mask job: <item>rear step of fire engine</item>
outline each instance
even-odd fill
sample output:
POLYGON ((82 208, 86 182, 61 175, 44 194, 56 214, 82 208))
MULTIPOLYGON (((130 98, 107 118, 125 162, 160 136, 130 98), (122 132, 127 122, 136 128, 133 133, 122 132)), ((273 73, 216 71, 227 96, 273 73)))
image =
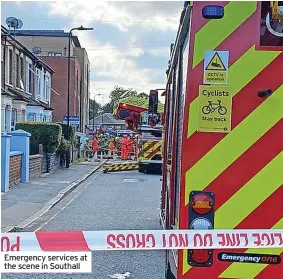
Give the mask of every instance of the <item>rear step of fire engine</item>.
POLYGON ((138 170, 139 166, 138 167, 138 163, 117 163, 115 164, 107 164, 103 165, 103 169, 104 167, 103 173, 113 172, 128 171, 134 170, 138 170))

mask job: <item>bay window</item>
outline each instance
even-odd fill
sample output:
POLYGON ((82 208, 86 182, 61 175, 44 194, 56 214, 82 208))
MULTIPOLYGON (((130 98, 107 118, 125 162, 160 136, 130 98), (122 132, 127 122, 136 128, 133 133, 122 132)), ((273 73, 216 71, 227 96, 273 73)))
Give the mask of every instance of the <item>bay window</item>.
POLYGON ((31 94, 32 94, 32 62, 30 60, 26 60, 26 93, 31 94))

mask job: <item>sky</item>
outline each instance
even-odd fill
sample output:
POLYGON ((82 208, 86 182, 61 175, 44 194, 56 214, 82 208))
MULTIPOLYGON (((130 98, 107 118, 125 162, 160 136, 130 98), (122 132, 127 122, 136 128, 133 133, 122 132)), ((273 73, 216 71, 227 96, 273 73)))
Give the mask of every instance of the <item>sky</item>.
POLYGON ((20 1, 1 1, 1 24, 6 27, 5 19, 11 16, 22 19, 24 25, 21 29, 53 29, 69 31, 71 28, 80 26, 93 27, 94 31, 74 31, 74 35, 78 36, 82 46, 86 48, 90 61, 91 69, 90 95, 92 99, 95 93, 97 101, 103 104, 108 101, 110 91, 114 89, 115 84, 129 89, 134 88, 139 92, 149 93, 149 89, 165 88, 166 78, 165 72, 167 68, 169 57, 170 44, 175 41, 181 12, 183 8, 183 1, 170 2, 166 1, 138 1, 134 2, 120 1, 111 2, 99 1, 85 1, 58 1, 54 2, 20 1))

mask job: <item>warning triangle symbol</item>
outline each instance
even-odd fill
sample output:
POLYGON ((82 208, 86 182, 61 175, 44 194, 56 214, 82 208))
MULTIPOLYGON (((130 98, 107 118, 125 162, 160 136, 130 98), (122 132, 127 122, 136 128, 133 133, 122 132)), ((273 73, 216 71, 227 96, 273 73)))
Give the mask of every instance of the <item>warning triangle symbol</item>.
POLYGON ((226 66, 225 68, 224 64, 221 59, 218 53, 216 52, 209 63, 208 64, 205 70, 222 71, 226 71, 226 66))

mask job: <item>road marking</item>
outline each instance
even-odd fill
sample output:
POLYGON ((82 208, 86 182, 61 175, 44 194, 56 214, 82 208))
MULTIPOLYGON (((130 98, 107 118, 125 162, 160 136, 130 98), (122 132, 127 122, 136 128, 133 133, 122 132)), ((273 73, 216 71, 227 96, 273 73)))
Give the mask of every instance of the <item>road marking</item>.
MULTIPOLYGON (((41 229, 46 225, 53 219, 57 216, 72 202, 83 192, 81 191, 77 193, 74 198, 73 198, 64 206, 56 213, 51 217, 44 223, 35 230, 33 231, 35 232, 39 231, 41 229)), ((96 175, 86 184, 84 188, 86 188, 92 183, 94 179, 98 177, 99 174, 101 174, 101 172, 98 172, 97 175, 96 175)))
POLYGON ((138 179, 124 179, 124 181, 122 182, 127 183, 131 183, 138 182, 138 179))
POLYGON ((127 273, 121 274, 117 273, 112 275, 109 275, 110 278, 120 279, 124 279, 129 278, 129 277, 131 273, 129 272, 125 272, 127 273))

